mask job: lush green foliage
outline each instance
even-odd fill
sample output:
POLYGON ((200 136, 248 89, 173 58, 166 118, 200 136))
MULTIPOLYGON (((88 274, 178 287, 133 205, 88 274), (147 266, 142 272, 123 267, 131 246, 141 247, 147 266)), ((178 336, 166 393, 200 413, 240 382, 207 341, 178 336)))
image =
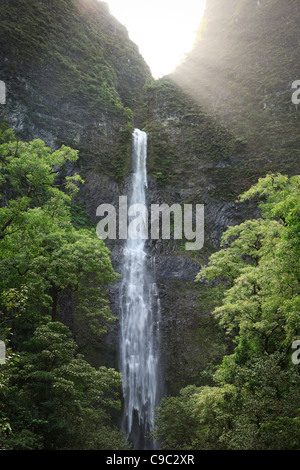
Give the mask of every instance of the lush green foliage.
POLYGON ((293 364, 291 357, 293 340, 300 336, 299 305, 299 261, 300 250, 299 239, 300 217, 300 176, 289 177, 279 175, 269 175, 240 197, 241 201, 256 197, 262 197, 260 205, 262 216, 255 220, 249 220, 237 226, 228 228, 222 239, 222 249, 211 256, 209 264, 199 273, 197 280, 215 283, 218 293, 222 292, 222 302, 213 312, 236 346, 233 354, 225 357, 214 374, 215 387, 189 387, 183 390, 180 396, 165 399, 158 412, 156 437, 162 441, 164 448, 173 449, 300 449, 300 416, 299 412, 300 386, 299 366, 293 364))
POLYGON ((1 396, 0 421, 2 435, 11 431, 3 443, 4 448, 12 449, 115 448, 123 447, 124 438, 110 423, 108 410, 119 406, 117 395, 120 384, 120 375, 112 370, 101 369, 97 371, 80 357, 75 355, 75 344, 68 329, 60 323, 61 295, 66 291, 70 292, 76 302, 73 313, 83 318, 91 335, 99 336, 114 319, 109 308, 106 289, 117 277, 112 267, 108 250, 92 229, 74 227, 71 214, 72 200, 83 180, 77 175, 63 179, 56 177, 67 160, 74 161, 78 156, 76 151, 64 146, 60 150, 52 151, 39 139, 28 143, 17 141, 11 131, 1 125, 0 134, 0 177, 2 193, 0 216, 0 338, 5 340, 12 358, 5 366, 1 366, 0 385, 1 396))
POLYGON ((152 123, 147 126, 147 131, 149 138, 149 158, 150 162, 149 167, 149 173, 153 175, 157 180, 159 185, 164 185, 172 181, 172 177, 171 170, 172 166, 176 161, 176 153, 174 149, 170 143, 162 125, 158 123, 152 123))
POLYGON ((113 449, 126 447, 125 439, 119 431, 112 425, 109 410, 120 408, 120 402, 118 398, 120 385, 120 376, 116 371, 107 369, 103 367, 97 370, 87 363, 81 355, 75 356, 76 345, 71 336, 70 330, 61 323, 53 322, 37 328, 32 339, 26 343, 18 361, 14 366, 10 366, 10 375, 6 389, 2 394, 5 402, 12 432, 2 439, 2 444, 5 449, 17 450, 21 449, 30 450, 45 449, 56 450, 113 449))
POLYGON ((297 0, 289 0, 284 3, 277 0, 265 0, 258 3, 251 0, 229 0, 221 3, 217 0, 210 0, 206 6, 204 21, 200 25, 193 49, 186 59, 171 75, 174 80, 208 111, 209 115, 215 114, 219 123, 223 122, 230 131, 237 137, 244 148, 243 155, 231 165, 234 172, 234 181, 241 193, 268 171, 280 171, 291 175, 299 172, 299 116, 291 101, 291 83, 300 73, 299 64, 293 44, 298 35, 299 13, 297 0), (289 23, 282 21, 283 15, 289 23))
POLYGON ((54 167, 61 166, 68 160, 77 158, 77 152, 65 147, 53 152, 39 139, 28 144, 23 142, 12 141, 2 144, 0 148, 2 159, 1 175, 3 187, 3 206, 0 210, 1 287, 4 311, 7 310, 7 299, 12 296, 23 296, 22 308, 36 311, 36 304, 52 313, 52 320, 56 320, 59 295, 65 288, 75 292, 80 291, 87 315, 95 326, 96 311, 101 313, 105 321, 112 320, 107 307, 107 302, 101 286, 111 283, 116 277, 111 265, 109 253, 104 244, 90 229, 75 229, 71 222, 70 208, 73 196, 82 180, 79 176, 67 177, 61 188, 56 186, 54 167))
POLYGON ((124 181, 124 179, 130 168, 131 159, 130 161, 132 140, 133 124, 133 117, 131 109, 126 109, 127 117, 127 121, 125 125, 121 128, 118 134, 118 140, 114 148, 107 165, 107 168, 115 181, 119 183, 124 181))

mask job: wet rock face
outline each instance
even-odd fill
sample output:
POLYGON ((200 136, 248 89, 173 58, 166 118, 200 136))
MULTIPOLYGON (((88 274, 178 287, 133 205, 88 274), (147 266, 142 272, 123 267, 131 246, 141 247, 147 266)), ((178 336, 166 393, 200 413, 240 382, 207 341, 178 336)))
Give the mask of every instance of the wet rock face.
POLYGON ((84 170, 93 169, 99 173, 103 171, 115 151, 115 145, 119 138, 120 129, 128 123, 124 115, 119 116, 111 110, 107 111, 100 110, 95 114, 90 114, 90 103, 81 103, 62 101, 57 102, 44 95, 40 88, 37 77, 28 76, 24 78, 11 76, 5 68, 5 62, 0 52, 0 73, 7 85, 7 104, 0 107, 0 119, 7 122, 16 132, 21 139, 28 140, 40 138, 53 149, 59 148, 62 144, 72 146, 80 151, 80 167, 84 170))

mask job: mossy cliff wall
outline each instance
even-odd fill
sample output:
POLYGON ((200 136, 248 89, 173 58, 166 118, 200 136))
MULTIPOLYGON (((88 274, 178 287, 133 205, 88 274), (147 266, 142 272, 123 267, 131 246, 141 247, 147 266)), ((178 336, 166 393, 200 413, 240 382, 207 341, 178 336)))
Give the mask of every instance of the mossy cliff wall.
POLYGON ((64 143, 80 150, 80 171, 89 179, 91 169, 94 175, 106 175, 116 182, 122 182, 129 169, 131 134, 133 126, 133 110, 137 111, 139 105, 140 93, 146 81, 151 75, 148 67, 139 53, 137 46, 130 41, 126 29, 110 14, 106 4, 95 0, 53 0, 41 1, 4 0, 1 5, 0 52, 0 75, 7 85, 7 105, 1 108, 1 118, 14 127, 20 137, 27 139, 39 136, 54 148, 64 143))
POLYGON ((186 61, 172 75, 172 79, 181 87, 186 90, 195 101, 201 104, 210 115, 215 115, 219 122, 223 122, 244 147, 244 157, 239 163, 239 170, 242 175, 241 188, 247 186, 263 173, 274 170, 293 173, 299 164, 299 126, 300 116, 298 110, 292 102, 292 83, 300 77, 299 43, 300 39, 299 23, 300 7, 298 0, 232 0, 224 1, 208 0, 205 16, 198 31, 196 42, 186 61))
POLYGON ((157 270, 162 299, 165 337, 164 343, 169 390, 174 393, 184 384, 204 382, 200 371, 209 364, 218 362, 225 349, 230 347, 210 315, 215 301, 214 295, 205 286, 193 284, 194 273, 206 262, 208 255, 219 247, 221 235, 228 225, 233 225, 258 214, 255 205, 236 203, 237 196, 270 171, 292 175, 300 172, 300 113, 292 101, 292 82, 300 78, 300 54, 298 45, 300 41, 300 4, 295 0, 280 1, 276 0, 207 0, 206 10, 193 49, 181 66, 168 76, 147 87, 148 120, 146 128, 149 134, 149 171, 152 176, 152 199, 156 202, 205 204, 205 247, 198 252, 186 252, 181 242, 163 242, 158 244, 157 270))

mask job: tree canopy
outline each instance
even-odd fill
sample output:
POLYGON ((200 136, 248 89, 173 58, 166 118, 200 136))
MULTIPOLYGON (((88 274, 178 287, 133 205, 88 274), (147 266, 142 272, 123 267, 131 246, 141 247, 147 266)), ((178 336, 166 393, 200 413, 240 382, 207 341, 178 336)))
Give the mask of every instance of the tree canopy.
POLYGON ((120 374, 113 370, 104 368, 95 369, 79 355, 69 329, 60 322, 60 297, 66 290, 72 294, 76 302, 73 313, 83 317, 92 335, 100 336, 114 320, 109 307, 107 289, 118 277, 111 265, 110 254, 105 245, 88 226, 78 229, 72 221, 72 201, 83 181, 79 175, 63 177, 63 168, 67 161, 76 161, 79 152, 65 146, 53 151, 38 139, 28 143, 18 141, 11 130, 1 125, 0 132, 0 181, 2 193, 0 214, 0 339, 5 340, 10 358, 0 371, 0 426, 1 448, 8 449, 81 449, 122 448, 127 445, 124 436, 113 426, 110 416, 112 409, 119 408, 120 374))

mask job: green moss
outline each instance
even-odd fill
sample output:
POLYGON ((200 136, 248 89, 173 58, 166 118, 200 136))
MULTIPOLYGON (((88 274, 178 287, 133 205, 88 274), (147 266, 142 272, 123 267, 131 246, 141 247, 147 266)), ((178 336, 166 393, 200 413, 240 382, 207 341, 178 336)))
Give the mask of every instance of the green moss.
POLYGON ((148 172, 157 179, 159 185, 164 185, 172 181, 172 167, 177 159, 177 154, 175 149, 168 137, 163 127, 159 122, 147 124, 146 130, 149 136, 148 153, 149 157, 148 172))
POLYGON ((133 128, 132 113, 129 113, 130 120, 121 128, 118 134, 118 139, 117 143, 113 146, 111 158, 108 164, 108 169, 110 174, 116 182, 121 183, 123 182, 124 178, 130 169, 132 136, 133 128))
MULTIPOLYGON (((92 164, 99 172, 106 174, 119 183, 123 181, 125 175, 129 168, 131 137, 133 126, 133 111, 142 101, 141 97, 145 81, 151 77, 150 70, 140 54, 136 45, 129 39, 127 31, 110 13, 106 4, 95 0, 49 0, 45 1, 3 0, 0 12, 0 40, 1 44, 0 59, 7 58, 4 62, 4 79, 19 76, 29 85, 18 98, 27 108, 27 113, 33 123, 39 126, 38 113, 77 122, 77 113, 83 127, 88 119, 88 127, 80 142, 80 164, 84 167, 92 164), (98 134, 98 126, 99 120, 109 126, 109 131, 116 136, 110 146, 98 134)), ((75 141, 67 142, 68 136, 63 136, 64 143, 76 147, 75 141)))
MULTIPOLYGON (((299 129, 300 115, 291 101, 292 92, 290 84, 300 76, 300 65, 294 45, 299 39, 299 6, 297 0, 292 0, 286 3, 275 0, 265 0, 258 3, 251 0, 228 0, 222 5, 216 0, 207 2, 204 24, 200 26, 198 36, 193 49, 183 64, 170 76, 176 84, 185 89, 196 102, 201 104, 210 116, 215 115, 219 123, 225 124, 236 140, 233 150, 245 155, 236 162, 238 174, 248 173, 248 183, 268 171, 277 171, 284 166, 291 174, 299 171, 299 162, 295 157, 300 148, 299 129)), ((208 151, 208 156, 213 158, 218 152, 214 145, 208 151)), ((240 192, 246 188, 242 184, 240 192)))
POLYGON ((43 91, 58 98, 62 96, 68 99, 75 97, 94 102, 108 109, 125 106, 134 107, 136 88, 144 85, 146 77, 151 75, 149 69, 139 53, 137 47, 129 40, 127 30, 111 16, 105 3, 94 0, 50 0, 46 2, 35 0, 28 2, 21 0, 4 0, 1 9, 1 23, 0 38, 3 54, 8 55, 13 53, 15 61, 21 60, 22 68, 34 64, 35 68, 29 72, 40 75, 42 67, 41 87, 46 74, 52 81, 52 86, 43 91))
POLYGON ((73 203, 70 209, 71 217, 71 221, 74 227, 78 230, 83 228, 88 229, 90 228, 94 228, 95 224, 87 213, 84 205, 76 203, 73 203))

